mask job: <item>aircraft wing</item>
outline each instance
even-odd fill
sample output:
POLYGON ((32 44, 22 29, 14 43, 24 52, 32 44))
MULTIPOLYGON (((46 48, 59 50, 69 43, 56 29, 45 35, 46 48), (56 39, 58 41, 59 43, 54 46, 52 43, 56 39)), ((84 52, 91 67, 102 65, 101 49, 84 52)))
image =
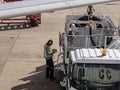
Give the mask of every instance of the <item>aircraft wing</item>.
POLYGON ((25 0, 21 1, 6 3, 1 3, 0 6, 0 19, 7 18, 15 17, 20 16, 29 15, 38 13, 49 12, 59 10, 73 8, 78 7, 85 6, 93 4, 97 4, 102 3, 116 1, 120 1, 120 0, 25 0))

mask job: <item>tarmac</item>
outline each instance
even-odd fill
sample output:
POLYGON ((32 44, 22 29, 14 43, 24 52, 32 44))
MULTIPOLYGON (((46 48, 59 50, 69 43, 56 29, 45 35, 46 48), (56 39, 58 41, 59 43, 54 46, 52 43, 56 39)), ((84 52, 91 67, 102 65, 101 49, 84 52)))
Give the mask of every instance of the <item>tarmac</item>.
MULTIPOLYGON (((58 53, 56 53, 54 57, 54 60, 56 60, 59 53, 59 32, 64 32, 65 23, 65 19, 66 15, 82 15, 86 13, 87 7, 79 7, 81 8, 76 8, 58 11, 56 11, 52 13, 42 13, 42 24, 37 27, 32 28, 28 29, 10 30, 8 30, 0 31, 0 90, 60 90, 59 83, 58 85, 57 80, 52 82, 51 81, 46 79, 45 76, 45 60, 43 56, 44 50, 43 52, 44 46, 44 45, 49 39, 53 39, 54 43, 53 47, 57 49, 58 49, 58 53), (29 82, 33 82, 34 83, 29 83, 29 82)), ((96 15, 103 15, 108 16, 113 20, 116 25, 116 26, 120 25, 120 2, 111 2, 113 3, 104 4, 94 5, 95 12, 93 13, 96 15)), ((57 71, 55 67, 56 74, 55 72, 55 76, 57 77, 57 71)), ((61 62, 62 62, 62 60, 58 61, 61 62)))

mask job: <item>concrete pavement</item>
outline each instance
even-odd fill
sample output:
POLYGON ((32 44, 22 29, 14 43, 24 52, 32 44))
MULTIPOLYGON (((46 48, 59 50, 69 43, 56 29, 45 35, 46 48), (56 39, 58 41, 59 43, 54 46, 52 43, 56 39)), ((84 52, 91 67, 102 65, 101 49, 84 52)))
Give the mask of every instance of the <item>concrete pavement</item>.
MULTIPOLYGON (((46 42, 48 39, 52 39, 54 40, 54 44, 53 47, 58 49, 59 51, 58 39, 59 41, 59 32, 63 32, 64 31, 65 19, 66 15, 79 14, 81 15, 82 14, 86 13, 86 8, 88 7, 83 7, 79 8, 65 10, 57 11, 53 13, 46 13, 42 14, 42 24, 38 27, 33 28, 29 29, 18 30, 14 30, 0 31, 0 90, 58 90, 60 89, 56 81, 54 82, 49 82, 51 81, 45 79, 45 61, 43 57, 43 47, 46 42), (28 84, 29 81, 33 81, 35 83, 32 85, 28 84)), ((117 26, 120 22, 120 2, 113 2, 115 3, 111 3, 108 5, 104 4, 96 5, 94 7, 96 11, 95 14, 99 14, 106 15, 110 16, 117 26)), ((54 56, 54 60, 56 60, 57 54, 54 56)))

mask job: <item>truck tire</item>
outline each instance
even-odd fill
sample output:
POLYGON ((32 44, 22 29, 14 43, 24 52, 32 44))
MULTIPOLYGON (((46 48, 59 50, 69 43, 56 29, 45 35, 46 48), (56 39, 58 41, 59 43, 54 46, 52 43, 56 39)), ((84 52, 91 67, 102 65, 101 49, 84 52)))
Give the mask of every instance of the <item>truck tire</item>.
POLYGON ((118 83, 118 89, 115 90, 120 90, 120 83, 118 83))
POLYGON ((66 90, 66 88, 64 87, 60 87, 60 90, 66 90))
POLYGON ((31 26, 34 27, 38 26, 38 24, 34 21, 31 19, 30 20, 31 22, 31 26))
POLYGON ((62 81, 65 76, 64 72, 62 71, 58 71, 58 80, 61 81, 62 81))

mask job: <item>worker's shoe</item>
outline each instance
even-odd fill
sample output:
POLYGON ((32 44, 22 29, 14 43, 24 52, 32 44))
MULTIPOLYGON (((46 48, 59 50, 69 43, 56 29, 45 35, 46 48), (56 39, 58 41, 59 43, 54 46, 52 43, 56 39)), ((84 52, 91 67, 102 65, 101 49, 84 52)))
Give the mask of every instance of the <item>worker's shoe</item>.
POLYGON ((34 85, 34 82, 32 81, 31 81, 26 84, 33 85, 34 85))
POLYGON ((54 78, 50 78, 50 81, 52 81, 56 80, 56 77, 52 77, 54 78))

